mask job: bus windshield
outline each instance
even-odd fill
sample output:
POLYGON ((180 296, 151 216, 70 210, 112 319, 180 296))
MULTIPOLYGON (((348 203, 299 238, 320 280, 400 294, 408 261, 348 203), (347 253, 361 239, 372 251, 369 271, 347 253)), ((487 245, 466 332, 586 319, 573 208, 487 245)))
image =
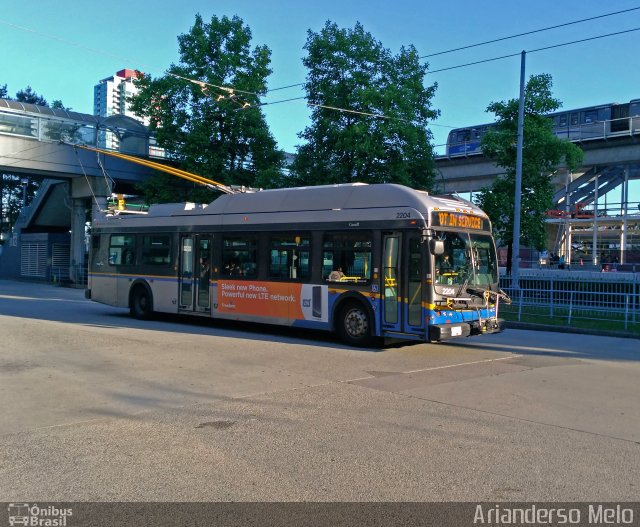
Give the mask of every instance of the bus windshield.
POLYGON ((490 235, 472 233, 448 232, 441 231, 436 233, 437 237, 444 241, 445 252, 435 256, 435 266, 434 281, 435 285, 480 286, 489 286, 498 282, 496 255, 492 239, 490 235))

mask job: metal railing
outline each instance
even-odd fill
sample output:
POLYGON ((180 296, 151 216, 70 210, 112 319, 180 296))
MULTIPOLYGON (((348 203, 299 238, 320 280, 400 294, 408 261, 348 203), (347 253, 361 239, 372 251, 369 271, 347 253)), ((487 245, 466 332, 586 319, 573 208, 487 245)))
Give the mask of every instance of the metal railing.
POLYGON ((604 329, 621 330, 640 334, 640 273, 612 273, 551 271, 550 270, 535 271, 521 272, 518 289, 514 287, 511 276, 502 276, 500 282, 502 287, 512 299, 512 304, 501 308, 503 314, 507 314, 510 319, 525 322, 582 327, 594 327, 595 322, 604 329))
POLYGON ((72 284, 79 287, 86 287, 88 282, 88 273, 86 264, 71 264, 64 266, 51 266, 50 271, 50 281, 55 284, 72 284))

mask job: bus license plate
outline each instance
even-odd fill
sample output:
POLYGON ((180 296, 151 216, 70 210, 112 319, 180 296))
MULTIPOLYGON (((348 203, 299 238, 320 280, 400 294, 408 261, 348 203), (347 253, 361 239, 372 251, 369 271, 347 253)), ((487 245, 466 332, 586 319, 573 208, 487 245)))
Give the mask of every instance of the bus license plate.
POLYGON ((462 334, 462 327, 458 326, 453 326, 451 329, 451 336, 461 336, 462 334))

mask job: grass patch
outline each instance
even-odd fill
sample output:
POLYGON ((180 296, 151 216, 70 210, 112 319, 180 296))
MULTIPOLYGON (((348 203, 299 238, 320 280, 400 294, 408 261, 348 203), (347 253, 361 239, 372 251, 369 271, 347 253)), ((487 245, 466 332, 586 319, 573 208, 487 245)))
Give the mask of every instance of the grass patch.
POLYGON ((623 313, 608 311, 602 312, 579 309, 575 309, 571 312, 571 316, 569 320, 569 309, 556 306, 553 311, 553 316, 551 316, 549 307, 524 306, 518 319, 518 305, 512 305, 500 307, 500 316, 508 321, 547 325, 561 327, 568 327, 592 330, 596 332, 601 331, 615 331, 640 336, 640 315, 636 313, 634 324, 631 313, 626 327, 623 313))

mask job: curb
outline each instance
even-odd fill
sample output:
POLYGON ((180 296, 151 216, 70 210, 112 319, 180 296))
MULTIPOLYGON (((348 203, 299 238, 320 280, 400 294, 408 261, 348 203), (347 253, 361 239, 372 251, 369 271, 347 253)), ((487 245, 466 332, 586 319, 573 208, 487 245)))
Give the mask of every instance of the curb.
POLYGON ((507 320, 505 323, 507 329, 521 329, 537 331, 543 331, 569 333, 588 335, 607 336, 612 337, 625 338, 640 339, 640 335, 627 332, 619 331, 602 330, 600 331, 584 328, 579 328, 568 326, 560 326, 520 322, 507 320))

